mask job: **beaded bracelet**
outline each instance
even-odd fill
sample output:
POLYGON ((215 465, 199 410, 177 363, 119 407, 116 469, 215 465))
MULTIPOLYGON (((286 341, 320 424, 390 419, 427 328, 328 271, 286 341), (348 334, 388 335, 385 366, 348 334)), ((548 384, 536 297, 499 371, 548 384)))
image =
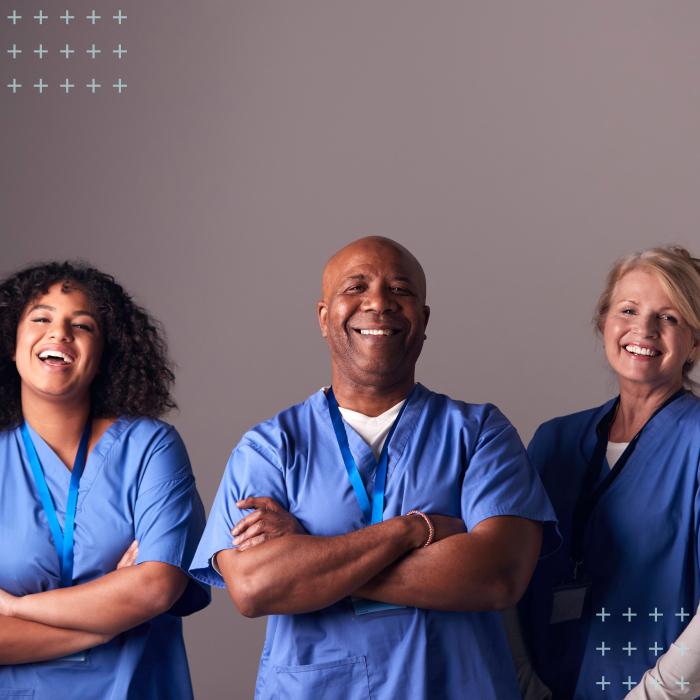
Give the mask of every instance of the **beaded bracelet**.
POLYGON ((433 543, 434 539, 435 531, 433 524, 429 517, 423 512, 418 510, 412 510, 407 513, 407 515, 417 515, 421 517, 427 525, 428 531, 428 536, 425 542, 421 547, 426 547, 433 543))

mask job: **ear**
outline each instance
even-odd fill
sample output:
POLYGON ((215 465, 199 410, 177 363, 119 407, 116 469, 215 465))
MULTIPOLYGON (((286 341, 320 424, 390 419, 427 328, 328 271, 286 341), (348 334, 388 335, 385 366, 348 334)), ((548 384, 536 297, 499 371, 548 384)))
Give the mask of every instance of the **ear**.
POLYGON ((317 315, 320 329, 323 337, 326 338, 328 334, 328 309, 327 305, 324 300, 317 301, 317 315))
POLYGON ((424 317, 424 327, 427 327, 430 316, 430 308, 428 305, 424 305, 423 309, 424 317))

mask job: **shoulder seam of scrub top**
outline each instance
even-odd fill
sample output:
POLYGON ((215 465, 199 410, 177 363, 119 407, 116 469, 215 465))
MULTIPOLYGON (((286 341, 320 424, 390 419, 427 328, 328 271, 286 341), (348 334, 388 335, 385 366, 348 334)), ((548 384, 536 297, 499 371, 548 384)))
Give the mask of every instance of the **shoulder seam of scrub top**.
POLYGON ((244 436, 241 440, 239 444, 234 450, 234 453, 241 445, 245 444, 249 446, 263 458, 267 461, 281 473, 285 473, 283 467, 277 463, 276 455, 269 448, 254 441, 249 436, 244 436))
POLYGON ((154 484, 149 485, 145 490, 139 490, 139 495, 142 496, 147 494, 156 489, 161 488, 166 484, 182 483, 190 479, 195 483, 195 477, 191 470, 186 468, 183 468, 174 474, 154 484))

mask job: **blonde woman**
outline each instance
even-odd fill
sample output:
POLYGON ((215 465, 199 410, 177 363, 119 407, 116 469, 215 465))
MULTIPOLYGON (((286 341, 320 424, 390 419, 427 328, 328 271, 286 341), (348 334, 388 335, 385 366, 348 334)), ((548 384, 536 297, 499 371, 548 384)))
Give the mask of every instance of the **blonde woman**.
MULTIPOLYGON (((529 447, 529 456, 540 473, 557 515, 564 544, 555 555, 541 561, 519 609, 535 670, 556 698, 623 698, 636 686, 642 685, 633 697, 695 697, 700 690, 689 691, 690 678, 659 678, 658 668, 642 678, 687 626, 700 597, 700 484, 700 399, 691 392, 697 386, 689 376, 700 352, 700 263, 681 247, 653 248, 615 263, 597 305, 595 322, 604 342, 606 358, 619 384, 619 395, 601 406, 547 422, 538 429, 529 447)), ((700 649, 695 637, 682 640, 684 657, 699 659, 700 649)))

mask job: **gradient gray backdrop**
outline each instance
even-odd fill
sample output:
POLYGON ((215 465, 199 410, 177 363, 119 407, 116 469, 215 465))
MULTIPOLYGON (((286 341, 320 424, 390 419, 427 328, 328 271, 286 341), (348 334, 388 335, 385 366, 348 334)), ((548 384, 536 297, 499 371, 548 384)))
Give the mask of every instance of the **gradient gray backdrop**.
MULTIPOLYGON (((246 428, 307 395, 329 380, 328 357, 314 318, 321 268, 330 253, 353 238, 371 233, 393 237, 409 247, 425 265, 432 315, 418 377, 424 384, 464 400, 497 402, 528 440, 539 421, 604 401, 614 388, 588 320, 607 268, 616 256, 653 244, 678 241, 700 252, 700 40, 700 2, 601 1, 297 0, 266 1, 65 0, 61 5, 33 0, 2 0, 0 113, 2 274, 38 259, 82 257, 112 273, 165 324, 178 370, 177 397, 181 410, 170 416, 188 445, 202 496, 209 507, 228 454, 246 428), (69 70, 57 53, 68 33, 77 44, 123 42, 129 52, 122 62, 78 57, 69 70), (125 25, 59 25, 55 16, 66 7, 85 16, 94 6, 106 16, 120 8, 129 16, 125 25), (66 76, 89 80, 93 75, 106 83, 122 76, 129 86, 125 93, 76 91, 66 97, 55 85, 66 76), (54 54, 11 63, 4 51, 12 41, 37 44, 40 37, 54 54), (16 6, 31 15, 43 7, 52 21, 14 28, 3 18, 16 6), (32 82, 42 75, 54 87, 41 95, 29 88, 13 96, 4 86, 14 75, 32 82)), ((210 608, 185 623, 196 694, 200 700, 251 698, 264 623, 242 619, 219 591, 210 608)))

